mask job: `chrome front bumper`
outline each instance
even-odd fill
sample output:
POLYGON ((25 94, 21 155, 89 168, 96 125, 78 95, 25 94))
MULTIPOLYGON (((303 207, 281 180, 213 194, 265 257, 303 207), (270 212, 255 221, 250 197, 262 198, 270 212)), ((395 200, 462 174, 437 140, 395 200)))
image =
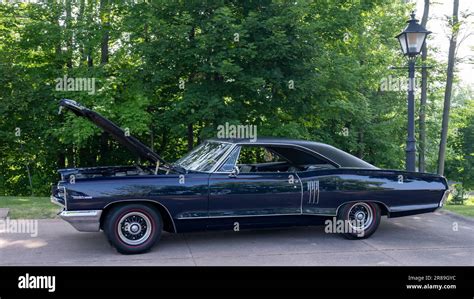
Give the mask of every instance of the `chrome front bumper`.
MULTIPOLYGON (((60 198, 54 196, 50 196, 50 200, 52 203, 57 205, 63 208, 65 208, 65 204, 62 203, 60 198)), ((64 203, 64 200, 63 201, 64 203)))
POLYGON ((102 210, 84 210, 82 211, 62 211, 59 215, 61 218, 71 224, 76 230, 83 232, 96 232, 100 230, 100 221, 102 210))

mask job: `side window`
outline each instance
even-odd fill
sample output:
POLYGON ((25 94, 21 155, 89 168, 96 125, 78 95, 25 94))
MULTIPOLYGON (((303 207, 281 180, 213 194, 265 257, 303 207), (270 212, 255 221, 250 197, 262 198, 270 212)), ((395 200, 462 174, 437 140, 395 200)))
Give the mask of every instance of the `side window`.
POLYGON ((217 171, 220 172, 231 172, 236 164, 238 157, 239 157, 240 147, 236 147, 232 152, 224 163, 217 171))
POLYGON ((237 165, 248 164, 259 164, 277 162, 286 162, 281 157, 275 154, 264 147, 260 146, 242 146, 240 154, 237 165))
POLYGON ((306 166, 300 171, 311 171, 318 170, 329 169, 333 169, 337 168, 333 165, 328 163, 323 163, 321 164, 315 164, 306 166))
POLYGON ((290 166, 287 160, 283 159, 280 155, 270 150, 263 146, 253 145, 242 145, 239 157, 237 161, 237 166, 239 167, 240 173, 269 172, 286 172, 291 171, 290 166))
POLYGON ((295 169, 293 170, 298 172, 305 171, 311 171, 325 169, 332 169, 337 168, 331 164, 327 161, 319 157, 302 150, 290 147, 286 147, 272 146, 271 151, 276 153, 287 160, 291 165, 291 167, 295 169))

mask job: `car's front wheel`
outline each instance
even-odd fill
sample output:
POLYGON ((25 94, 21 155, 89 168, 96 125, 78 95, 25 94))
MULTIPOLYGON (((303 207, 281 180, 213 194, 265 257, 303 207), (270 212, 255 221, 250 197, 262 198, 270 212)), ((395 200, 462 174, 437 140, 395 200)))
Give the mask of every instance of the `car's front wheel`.
POLYGON ((342 235, 349 239, 362 239, 367 238, 373 234, 379 226, 381 218, 381 211, 379 207, 376 203, 368 202, 354 202, 346 204, 339 209, 338 216, 339 221, 344 221, 344 228, 347 228, 342 235))
POLYGON ((154 209, 148 205, 140 204, 128 204, 112 208, 107 214, 104 221, 103 229, 110 243, 116 248, 118 252, 126 254, 134 254, 146 252, 151 249, 156 242, 160 239, 163 226, 161 215, 154 209))

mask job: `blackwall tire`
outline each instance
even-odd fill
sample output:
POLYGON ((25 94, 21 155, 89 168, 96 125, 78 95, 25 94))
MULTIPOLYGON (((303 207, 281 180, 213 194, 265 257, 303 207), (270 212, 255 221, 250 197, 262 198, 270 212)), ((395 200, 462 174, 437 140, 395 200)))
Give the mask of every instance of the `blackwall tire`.
POLYGON ((381 211, 379 206, 376 203, 360 201, 362 202, 354 202, 346 204, 339 209, 338 216, 338 220, 348 221, 349 231, 342 233, 343 236, 348 239, 364 239, 370 237, 377 229, 381 220, 381 211))

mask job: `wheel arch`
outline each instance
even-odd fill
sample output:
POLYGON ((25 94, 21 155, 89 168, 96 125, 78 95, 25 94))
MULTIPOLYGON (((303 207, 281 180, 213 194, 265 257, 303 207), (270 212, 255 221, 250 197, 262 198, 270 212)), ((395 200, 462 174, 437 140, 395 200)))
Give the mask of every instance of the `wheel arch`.
POLYGON ((341 207, 345 205, 350 203, 363 202, 367 202, 374 203, 378 205, 381 211, 381 215, 385 215, 388 217, 390 217, 390 211, 388 207, 385 203, 375 200, 355 200, 353 201, 348 201, 341 204, 337 207, 336 212, 336 216, 337 216, 341 207))
POLYGON ((129 204, 134 204, 138 203, 147 205, 155 209, 159 212, 162 217, 163 221, 163 230, 169 232, 176 233, 177 232, 175 224, 173 219, 168 209, 162 204, 156 201, 151 200, 147 199, 136 199, 132 200, 120 200, 114 201, 109 203, 103 208, 102 213, 100 220, 100 228, 102 228, 104 219, 110 210, 118 206, 123 206, 129 204))

